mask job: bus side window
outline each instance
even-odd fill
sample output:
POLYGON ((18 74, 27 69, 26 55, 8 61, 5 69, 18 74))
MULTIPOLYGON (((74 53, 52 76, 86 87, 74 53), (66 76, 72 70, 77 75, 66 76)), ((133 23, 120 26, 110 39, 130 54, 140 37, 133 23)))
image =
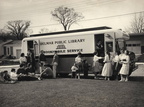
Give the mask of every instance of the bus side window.
POLYGON ((125 41, 118 41, 119 49, 126 49, 125 41))

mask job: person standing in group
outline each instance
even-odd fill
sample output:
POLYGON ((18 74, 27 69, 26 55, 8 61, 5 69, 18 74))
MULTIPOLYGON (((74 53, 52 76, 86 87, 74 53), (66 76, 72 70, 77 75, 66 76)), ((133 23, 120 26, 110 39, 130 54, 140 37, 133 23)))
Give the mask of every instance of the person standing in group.
POLYGON ((121 80, 119 81, 128 81, 129 69, 130 58, 128 54, 128 51, 126 50, 125 49, 124 54, 121 60, 122 66, 120 70, 121 80))
POLYGON ((115 51, 115 55, 113 59, 113 74, 112 79, 115 79, 113 80, 117 79, 118 81, 119 68, 120 64, 119 63, 120 59, 119 58, 119 53, 121 53, 117 51, 116 53, 115 51))
POLYGON ((85 58, 83 61, 83 68, 84 74, 84 78, 88 78, 89 65, 87 60, 85 58))
POLYGON ((121 49, 120 51, 119 58, 119 62, 117 70, 118 70, 118 81, 120 78, 119 72, 122 66, 122 62, 121 62, 123 58, 124 54, 124 49, 121 49))
POLYGON ((27 61, 27 60, 24 53, 21 53, 21 55, 19 59, 20 64, 26 65, 27 61))
POLYGON ((55 50, 52 62, 53 68, 53 78, 56 78, 57 69, 58 63, 59 58, 57 54, 57 50, 56 52, 55 50))
POLYGON ((27 60, 27 64, 30 63, 31 63, 31 59, 30 54, 28 51, 26 58, 27 60))
POLYGON ((28 52, 30 59, 30 64, 32 65, 32 69, 34 73, 35 71, 35 57, 32 49, 31 51, 29 48, 28 52))
POLYGON ((122 61, 124 55, 125 57, 124 51, 122 48, 120 51, 119 58, 120 62, 119 60, 120 67, 119 65, 119 71, 121 69, 122 65, 121 61, 122 61))
POLYGON ((82 72, 82 61, 81 54, 80 51, 75 59, 75 63, 78 68, 78 79, 80 79, 80 72, 82 72))
POLYGON ((112 77, 112 71, 113 73, 112 68, 112 61, 111 57, 110 52, 106 52, 106 54, 104 58, 104 61, 103 62, 105 63, 103 69, 102 70, 102 74, 101 75, 105 77, 105 80, 110 80, 111 75, 112 77))
POLYGON ((102 59, 104 57, 99 57, 98 54, 98 52, 94 52, 93 62, 93 66, 92 67, 95 75, 94 79, 97 79, 97 74, 101 72, 102 68, 102 64, 99 63, 99 59, 102 59))
POLYGON ((41 73, 44 68, 44 66, 46 62, 46 57, 43 50, 41 50, 41 53, 39 58, 40 64, 40 71, 41 73))

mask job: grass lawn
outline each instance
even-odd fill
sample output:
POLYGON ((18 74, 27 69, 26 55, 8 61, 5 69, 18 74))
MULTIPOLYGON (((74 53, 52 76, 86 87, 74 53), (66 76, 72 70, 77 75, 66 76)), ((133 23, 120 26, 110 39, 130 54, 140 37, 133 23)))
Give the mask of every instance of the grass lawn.
POLYGON ((0 84, 0 107, 144 107, 144 84, 143 80, 135 79, 134 77, 129 79, 132 80, 128 82, 108 81, 102 80, 86 79, 82 79, 78 80, 78 79, 65 78, 49 79, 45 79, 41 81, 35 80, 37 81, 21 81, 15 84, 0 84))

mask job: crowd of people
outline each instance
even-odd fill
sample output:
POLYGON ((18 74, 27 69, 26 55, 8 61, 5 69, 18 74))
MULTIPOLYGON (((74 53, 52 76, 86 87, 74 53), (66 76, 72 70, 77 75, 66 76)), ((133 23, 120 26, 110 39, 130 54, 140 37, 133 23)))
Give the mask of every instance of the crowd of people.
MULTIPOLYGON (((93 72, 95 76, 94 75, 94 79, 99 79, 99 76, 102 77, 100 76, 104 77, 105 80, 109 80, 114 79, 112 80, 126 81, 124 82, 128 81, 128 79, 130 72, 130 59, 129 52, 126 50, 121 49, 120 52, 116 52, 115 55, 111 55, 110 52, 106 52, 104 57, 99 56, 99 54, 98 52, 94 52, 93 63, 92 67, 91 67, 93 72), (102 64, 100 60, 103 60, 103 62, 102 64)), ((81 53, 78 53, 78 56, 75 58, 75 62, 71 69, 72 71, 72 77, 74 77, 80 79, 80 72, 83 72, 85 77, 86 76, 87 76, 89 68, 89 65, 86 60, 82 60, 81 55, 81 53)))
POLYGON ((6 70, 2 71, 0 74, 0 81, 6 83, 16 83, 17 80, 21 80, 25 78, 23 77, 31 77, 39 79, 37 80, 42 80, 43 75, 47 75, 50 74, 54 77, 52 78, 56 78, 56 75, 58 63, 58 56, 56 51, 55 51, 52 62, 51 64, 46 64, 46 55, 45 57, 44 52, 42 49, 40 56, 39 55, 38 67, 37 67, 36 62, 33 51, 31 50, 29 50, 26 57, 24 53, 21 53, 21 55, 19 59, 19 64, 20 62, 19 68, 16 70, 12 68, 10 72, 9 72, 6 70), (36 73, 37 68, 40 68, 39 69, 39 73, 36 73))
MULTIPOLYGON (((92 66, 89 65, 87 60, 82 58, 82 53, 81 55, 80 51, 75 59, 75 61, 71 68, 71 73, 72 73, 71 77, 80 79, 80 74, 83 73, 85 78, 89 77, 88 76, 88 71, 91 69, 93 71, 94 75, 94 79, 99 79, 99 76, 102 77, 100 76, 104 77, 105 80, 111 80, 111 79, 123 81, 128 81, 130 65, 130 59, 129 54, 127 50, 121 50, 120 52, 116 52, 115 55, 111 55, 110 52, 106 52, 104 57, 100 56, 99 52, 101 52, 101 50, 99 50, 95 52, 94 51, 93 62, 92 66)), ((21 79, 21 77, 28 76, 34 77, 40 80, 42 79, 43 75, 47 75, 51 74, 53 78, 56 78, 58 64, 59 56, 58 56, 56 51, 55 51, 51 64, 46 64, 46 57, 43 50, 41 50, 41 53, 39 57, 39 74, 35 73, 37 68, 36 67, 36 62, 33 51, 31 50, 29 50, 26 57, 24 53, 21 53, 21 57, 19 58, 20 66, 18 70, 17 68, 17 71, 14 69, 13 68, 9 74, 8 71, 5 71, 1 72, 1 81, 5 82, 6 83, 15 83, 16 81, 21 79)))

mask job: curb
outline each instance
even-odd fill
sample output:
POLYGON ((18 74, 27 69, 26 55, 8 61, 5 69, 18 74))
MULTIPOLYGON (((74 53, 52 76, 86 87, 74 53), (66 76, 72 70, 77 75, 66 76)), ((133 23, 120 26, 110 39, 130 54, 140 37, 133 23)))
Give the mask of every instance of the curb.
POLYGON ((139 65, 144 65, 144 62, 137 62, 134 64, 139 65))

